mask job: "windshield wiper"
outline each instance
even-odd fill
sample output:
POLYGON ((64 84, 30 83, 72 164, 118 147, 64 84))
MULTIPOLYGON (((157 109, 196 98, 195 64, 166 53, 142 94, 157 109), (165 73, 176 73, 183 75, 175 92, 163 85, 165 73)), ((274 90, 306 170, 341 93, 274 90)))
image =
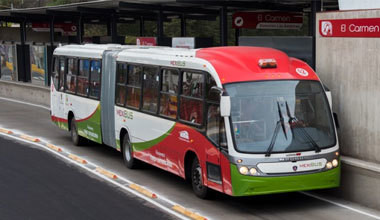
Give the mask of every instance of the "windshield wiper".
POLYGON ((269 146, 265 155, 267 157, 269 157, 270 156, 274 146, 279 130, 280 126, 280 124, 282 128, 286 139, 287 139, 287 136, 285 127, 284 120, 279 104, 278 100, 277 103, 278 111, 280 119, 277 121, 276 126, 274 132, 272 136, 271 142, 269 146))
POLYGON ((309 143, 311 143, 315 149, 315 153, 316 151, 317 153, 321 151, 319 146, 318 145, 308 133, 305 128, 299 125, 299 120, 294 115, 292 118, 290 111, 287 101, 285 101, 287 112, 287 114, 289 118, 288 124, 289 123, 291 129, 293 130, 291 125, 294 121, 295 123, 296 128, 299 128, 303 135, 304 138, 305 136, 307 140, 308 138, 309 143))

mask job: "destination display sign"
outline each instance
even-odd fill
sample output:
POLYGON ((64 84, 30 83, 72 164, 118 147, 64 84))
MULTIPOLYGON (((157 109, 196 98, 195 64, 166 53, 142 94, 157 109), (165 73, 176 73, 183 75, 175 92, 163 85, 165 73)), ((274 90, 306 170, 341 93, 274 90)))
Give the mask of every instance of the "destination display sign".
POLYGON ((237 29, 240 28, 263 29, 301 29, 303 22, 303 13, 275 12, 235 12, 232 17, 233 21, 232 23, 232 27, 237 29))
POLYGON ((346 37, 375 38, 380 37, 380 18, 363 18, 359 19, 342 19, 320 20, 319 23, 319 32, 322 37, 346 37))

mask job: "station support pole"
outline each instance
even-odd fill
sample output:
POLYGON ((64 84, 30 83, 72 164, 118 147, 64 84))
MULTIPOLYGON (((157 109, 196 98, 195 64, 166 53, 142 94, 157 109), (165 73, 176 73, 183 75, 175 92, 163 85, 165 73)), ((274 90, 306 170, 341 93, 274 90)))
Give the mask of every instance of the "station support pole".
POLYGON ((317 26, 316 17, 316 13, 321 11, 321 2, 320 0, 316 0, 311 2, 311 14, 310 18, 311 20, 310 24, 311 23, 309 27, 311 28, 310 32, 312 37, 312 67, 315 71, 316 65, 316 30, 317 26))
POLYGON ((163 12, 161 9, 158 11, 157 18, 157 41, 159 46, 163 45, 162 44, 162 40, 164 35, 163 20, 163 12))
POLYGON ((181 15, 181 37, 186 37, 186 18, 184 13, 182 14, 181 15))
POLYGON ((140 35, 142 38, 145 34, 145 21, 143 16, 141 16, 139 20, 140 24, 139 31, 140 31, 140 35))
POLYGON ((78 20, 77 31, 77 43, 80 44, 83 42, 82 36, 83 32, 82 30, 83 28, 83 19, 82 15, 80 15, 78 20))
POLYGON ((220 8, 220 42, 221 46, 227 46, 228 44, 228 34, 227 17, 227 8, 228 7, 224 6, 220 8))

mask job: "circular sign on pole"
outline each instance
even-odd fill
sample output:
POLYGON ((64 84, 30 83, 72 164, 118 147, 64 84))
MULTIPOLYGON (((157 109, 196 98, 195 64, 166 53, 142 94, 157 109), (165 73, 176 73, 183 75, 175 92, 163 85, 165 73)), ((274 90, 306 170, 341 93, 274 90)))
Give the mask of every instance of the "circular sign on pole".
POLYGON ((244 21, 242 17, 240 16, 239 16, 235 18, 234 23, 237 27, 242 27, 244 23, 244 21))
POLYGON ((296 68, 296 72, 300 75, 305 77, 309 75, 309 74, 305 69, 301 68, 296 68))

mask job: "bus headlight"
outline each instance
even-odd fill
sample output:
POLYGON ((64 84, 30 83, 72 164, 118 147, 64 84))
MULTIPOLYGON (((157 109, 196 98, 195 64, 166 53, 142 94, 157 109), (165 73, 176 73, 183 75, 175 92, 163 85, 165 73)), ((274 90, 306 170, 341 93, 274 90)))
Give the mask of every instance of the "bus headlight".
POLYGON ((326 165, 327 170, 328 169, 331 169, 332 167, 332 163, 330 162, 329 161, 326 165))
POLYGON ((243 166, 239 168, 239 172, 244 175, 247 175, 248 173, 248 168, 244 166, 243 166))
POLYGON ((332 162, 333 167, 337 167, 338 165, 338 160, 336 159, 335 158, 332 162))
POLYGON ((256 175, 257 174, 257 170, 255 168, 251 168, 249 171, 251 175, 256 175))

